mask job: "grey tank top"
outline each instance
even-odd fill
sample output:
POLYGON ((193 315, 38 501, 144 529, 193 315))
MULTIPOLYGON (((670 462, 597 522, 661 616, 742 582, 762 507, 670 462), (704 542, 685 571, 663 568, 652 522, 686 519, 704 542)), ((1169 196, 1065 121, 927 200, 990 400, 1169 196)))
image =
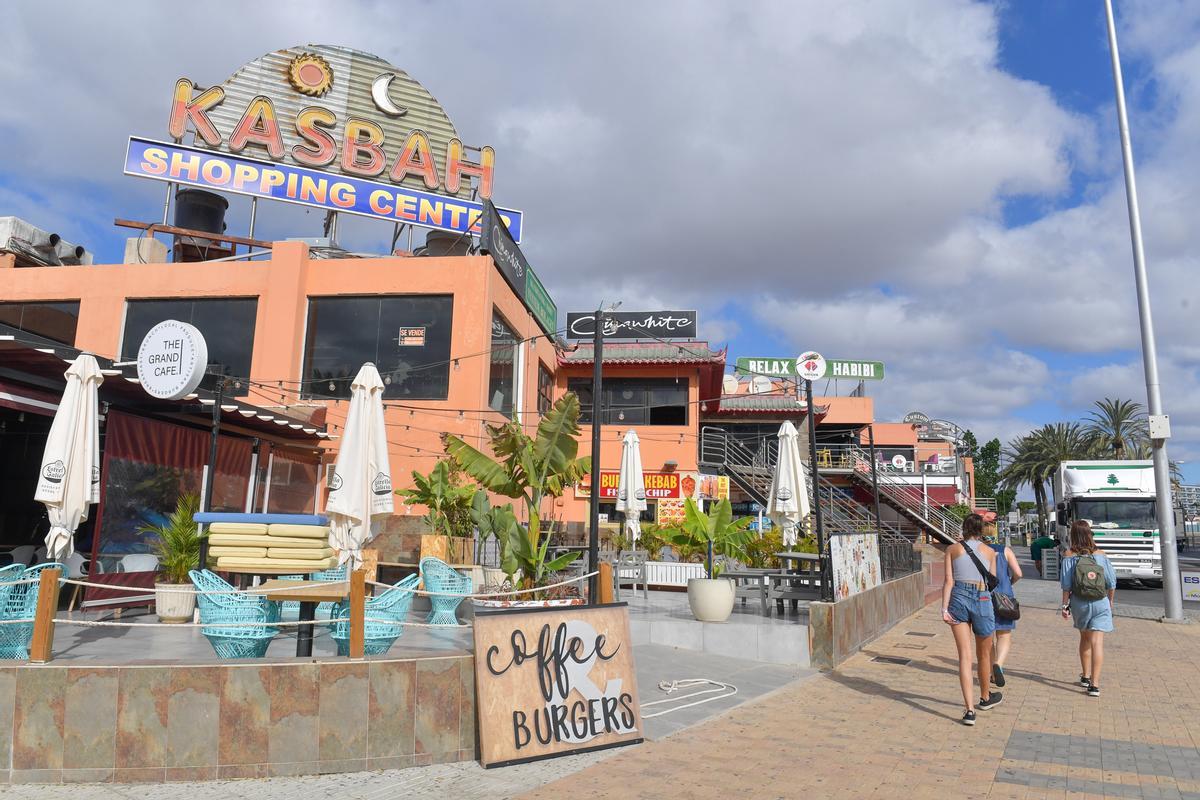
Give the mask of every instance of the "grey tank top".
MULTIPOLYGON (((954 581, 964 581, 978 583, 985 583, 984 578, 969 555, 965 552, 952 560, 952 573, 954 581)), ((963 543, 965 547, 970 547, 984 567, 988 569, 988 561, 984 552, 987 548, 986 544, 978 539, 972 539, 963 543)))

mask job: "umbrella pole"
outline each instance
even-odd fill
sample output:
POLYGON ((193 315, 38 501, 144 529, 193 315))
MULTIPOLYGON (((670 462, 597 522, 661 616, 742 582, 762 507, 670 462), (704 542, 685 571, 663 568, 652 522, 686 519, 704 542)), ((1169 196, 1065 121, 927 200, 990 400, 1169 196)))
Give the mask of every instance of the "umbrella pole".
POLYGON ((813 485, 812 494, 814 501, 814 512, 818 551, 822 576, 822 600, 832 599, 832 582, 829 567, 829 559, 826 555, 825 540, 819 489, 819 470, 817 460, 817 451, 815 435, 815 410, 811 380, 805 380, 811 470, 813 485))
MULTIPOLYGON (((201 511, 206 513, 211 510, 215 479, 215 471, 219 439, 221 407, 225 385, 225 380, 223 376, 218 380, 215 392, 213 408, 209 456, 207 473, 201 511)), ((208 542, 208 537, 204 536, 200 539, 197 569, 203 569, 207 568, 208 542)))
MULTIPOLYGON (((602 309, 597 309, 594 323, 595 327, 593 339, 594 358, 592 398, 591 453, 592 460, 591 489, 589 501, 589 539, 588 543, 589 571, 594 573, 598 571, 598 550, 599 496, 601 485, 600 457, 603 406, 602 393, 602 364, 604 313, 602 309)), ((595 605, 599 600, 599 575, 595 574, 589 580, 589 604, 595 605)))

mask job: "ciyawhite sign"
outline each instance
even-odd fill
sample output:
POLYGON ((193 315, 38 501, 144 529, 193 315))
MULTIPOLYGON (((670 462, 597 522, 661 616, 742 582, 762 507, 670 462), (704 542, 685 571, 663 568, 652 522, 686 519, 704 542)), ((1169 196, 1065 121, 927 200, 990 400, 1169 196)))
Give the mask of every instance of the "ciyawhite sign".
POLYGON ((796 369, 798 377, 804 380, 813 381, 821 379, 825 375, 826 367, 826 361, 820 354, 814 351, 810 351, 802 354, 796 359, 796 369))
POLYGON ((205 374, 208 356, 206 341, 200 331, 190 324, 175 320, 166 320, 157 324, 146 334, 139 347, 137 359, 137 371, 139 380, 144 390, 155 398, 171 400, 181 399, 194 391, 205 374))

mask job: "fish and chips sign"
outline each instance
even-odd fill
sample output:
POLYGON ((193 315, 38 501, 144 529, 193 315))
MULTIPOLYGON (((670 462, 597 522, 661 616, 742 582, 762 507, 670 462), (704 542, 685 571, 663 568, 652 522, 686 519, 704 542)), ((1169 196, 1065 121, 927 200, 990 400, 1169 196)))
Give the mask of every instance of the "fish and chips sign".
POLYGON ((474 625, 477 711, 480 761, 484 767, 501 766, 642 742, 643 735, 627 606, 621 604, 587 607, 579 606, 477 613, 474 625))
MULTIPOLYGON (((495 155, 491 146, 467 147, 437 100, 413 78, 377 56, 343 47, 312 45, 271 52, 243 66, 223 83, 204 87, 182 77, 175 84, 168 122, 169 142, 130 137, 124 171, 130 175, 287 202, 451 232, 479 234, 483 205, 473 198, 491 198, 495 155)), ((497 209, 514 241, 521 242, 524 216, 514 209, 497 209)))

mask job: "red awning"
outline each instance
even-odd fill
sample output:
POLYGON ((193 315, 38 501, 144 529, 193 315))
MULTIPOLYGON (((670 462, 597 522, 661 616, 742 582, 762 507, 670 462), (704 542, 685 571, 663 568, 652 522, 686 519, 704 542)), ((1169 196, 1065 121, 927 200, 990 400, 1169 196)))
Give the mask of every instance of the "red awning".
POLYGON ((56 412, 60 398, 50 393, 30 388, 19 384, 0 381, 0 407, 52 417, 56 412))

